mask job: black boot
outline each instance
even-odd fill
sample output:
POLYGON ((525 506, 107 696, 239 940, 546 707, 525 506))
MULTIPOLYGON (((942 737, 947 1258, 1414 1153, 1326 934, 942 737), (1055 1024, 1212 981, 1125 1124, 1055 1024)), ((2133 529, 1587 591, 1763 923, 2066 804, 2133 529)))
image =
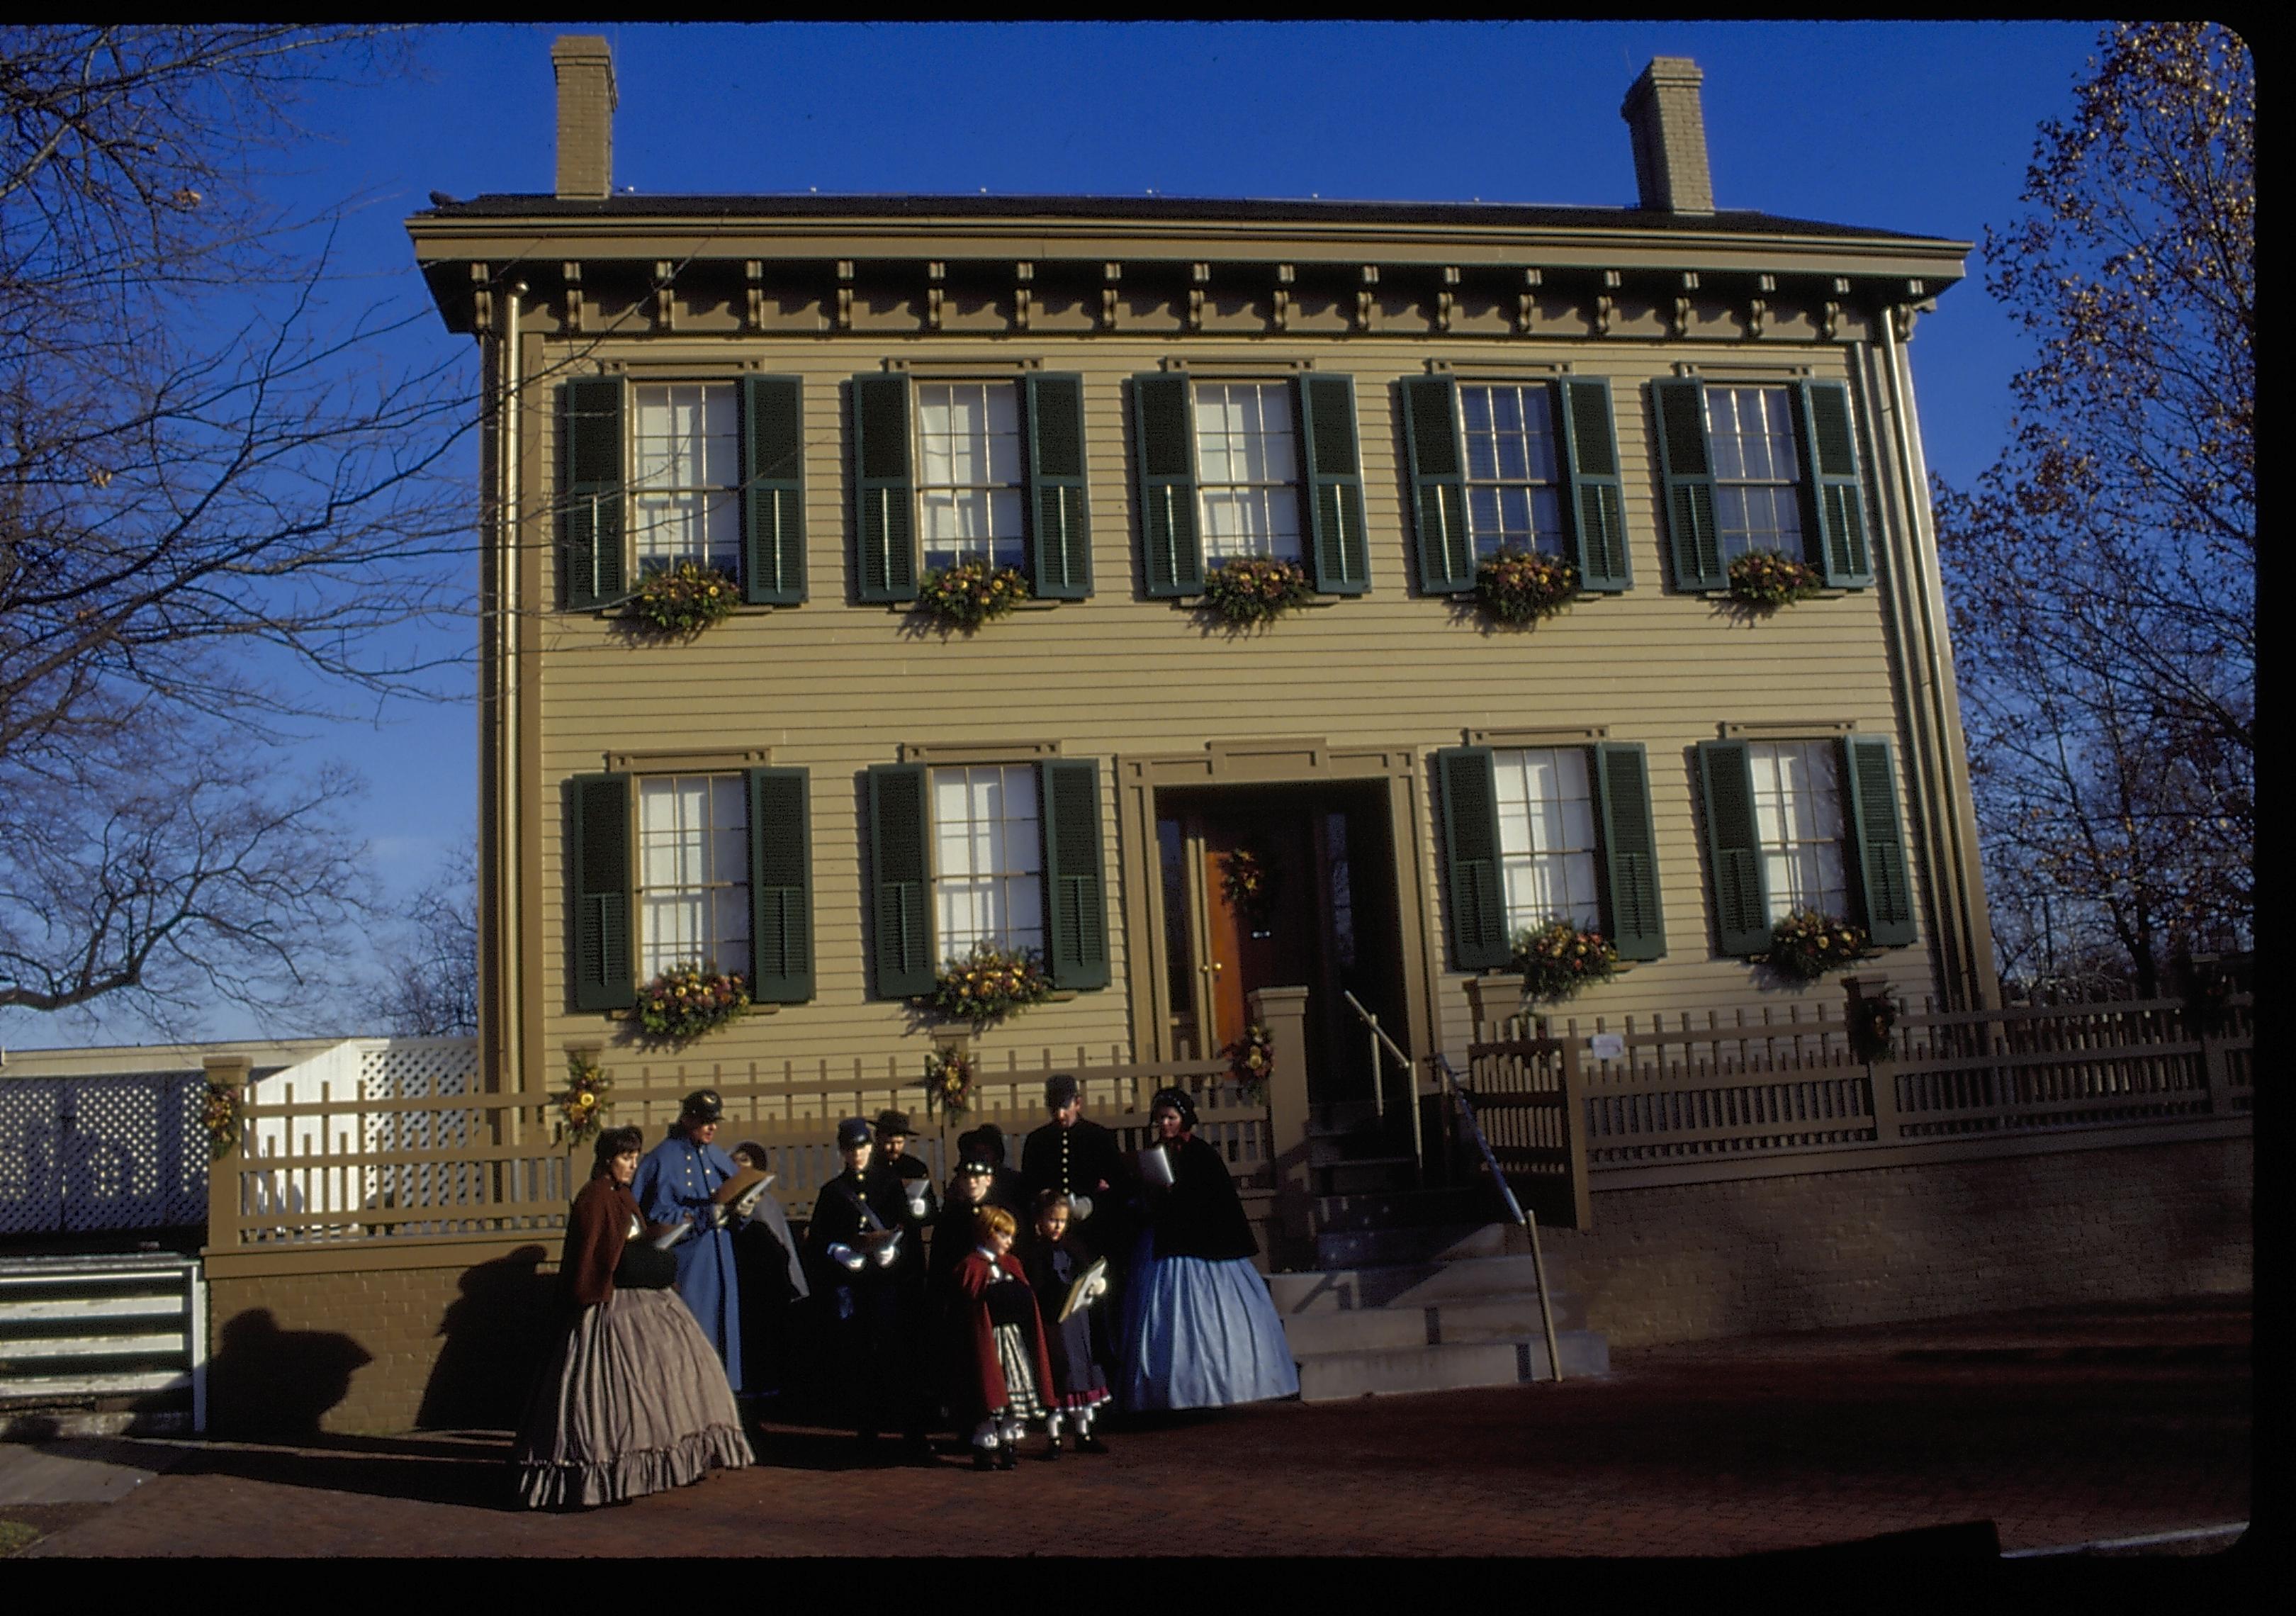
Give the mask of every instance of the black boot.
POLYGON ((1105 1443, 1095 1434, 1087 1430, 1078 1437, 1076 1447, 1079 1452, 1095 1455, 1106 1455, 1110 1451, 1105 1443))
POLYGON ((1011 1441, 1002 1441, 997 1447, 996 1463, 999 1471, 1013 1471, 1017 1465, 1017 1443, 1011 1441))
POLYGON ((976 1446, 972 1449, 972 1469, 976 1472, 988 1472, 996 1467, 996 1458, 995 1449, 976 1446))
POLYGON ((1057 1460, 1062 1456, 1062 1438, 1055 1433, 1049 1435, 1046 1448, 1043 1456, 1047 1460, 1057 1460))

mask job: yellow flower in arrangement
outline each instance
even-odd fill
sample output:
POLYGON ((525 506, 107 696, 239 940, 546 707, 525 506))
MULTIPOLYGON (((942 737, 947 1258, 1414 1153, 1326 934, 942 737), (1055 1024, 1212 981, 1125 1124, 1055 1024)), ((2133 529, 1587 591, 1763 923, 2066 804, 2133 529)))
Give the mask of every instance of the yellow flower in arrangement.
POLYGON ((1247 556, 1226 561, 1206 574, 1201 602, 1202 608, 1233 626, 1255 627, 1268 623, 1315 598, 1315 589, 1306 571, 1297 562, 1275 558, 1247 556))
POLYGON ((1757 958, 1784 976, 1802 980, 1816 980, 1834 966, 1850 964, 1871 954, 1870 938, 1863 928, 1841 918, 1808 910, 1796 910, 1775 924, 1769 951, 1757 958))
POLYGON ((1502 548, 1478 566, 1473 596, 1485 613, 1498 622, 1514 627, 1528 627, 1558 610, 1580 593, 1577 570, 1565 561, 1509 547, 1502 548))
POLYGON ((744 978, 738 973, 718 973, 693 964, 668 970, 640 991, 635 1015, 645 1031, 653 1038, 674 1042, 692 1038, 731 1021, 750 1004, 744 978))
POLYGON ((1806 563, 1776 551, 1757 550, 1742 554, 1732 562, 1728 573, 1730 595, 1742 604, 1767 611, 1807 598, 1817 593, 1823 583, 1819 574, 1806 563))
POLYGON ((1589 983, 1608 980, 1615 974, 1617 957, 1615 947, 1599 932, 1580 931, 1568 920, 1557 920, 1542 927, 1517 933, 1513 947, 1513 965, 1522 972, 1526 996, 1536 1000, 1566 999, 1589 983))
POLYGON ((693 634, 731 615, 739 607, 738 580, 719 569, 692 561, 685 561, 648 572, 630 601, 630 613, 639 620, 664 634, 693 634))
POLYGON ((1255 1022, 1248 1025, 1242 1037, 1225 1046, 1221 1052, 1230 1062, 1230 1077, 1247 1100, 1259 1099, 1264 1092, 1265 1084, 1273 1069, 1272 1037, 1267 1026, 1255 1022))
POLYGON ((934 1013, 947 1019, 965 1021, 978 1027, 988 1026, 1004 1016, 1042 1002, 1052 992, 1052 984, 1035 949, 1004 951, 985 943, 977 946, 966 958, 945 963, 926 1001, 934 1013))
POLYGON ((1031 592, 1027 579, 1014 568, 996 566, 985 560, 970 560, 929 573, 920 585, 916 610, 940 627, 970 633, 986 622, 1008 614, 1031 592))
POLYGON ((595 1136, 602 1125, 602 1112, 610 1107, 611 1079, 587 1054, 578 1052, 568 1052, 569 1080, 567 1088, 552 1098, 556 1115, 554 1128, 558 1140, 578 1148, 595 1136))

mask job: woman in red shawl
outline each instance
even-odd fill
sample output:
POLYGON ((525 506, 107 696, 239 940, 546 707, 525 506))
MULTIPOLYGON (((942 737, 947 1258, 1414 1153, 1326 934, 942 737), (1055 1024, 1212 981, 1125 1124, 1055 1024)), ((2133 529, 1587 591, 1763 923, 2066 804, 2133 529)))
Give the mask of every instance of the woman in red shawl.
POLYGON ((576 1315, 534 1384, 512 1455, 520 1497, 529 1507, 586 1506, 617 1502, 698 1481, 712 1467, 742 1468, 752 1458, 728 1380, 717 1353, 674 1290, 676 1260, 649 1242, 630 1188, 644 1145, 639 1129, 606 1130, 598 1139, 593 1175, 570 1210, 560 1275, 562 1296, 576 1315))
POLYGON ((952 1382, 960 1430, 967 1420, 976 1422, 972 1437, 975 1470, 1012 1470, 1017 1463, 1017 1443, 1026 1421, 1043 1419, 1052 1412, 1053 1374, 1034 1292, 1012 1249, 1018 1225, 1011 1213, 999 1207, 982 1207, 975 1216, 976 1248, 956 1263, 953 1276, 954 1346, 959 1360, 952 1382))

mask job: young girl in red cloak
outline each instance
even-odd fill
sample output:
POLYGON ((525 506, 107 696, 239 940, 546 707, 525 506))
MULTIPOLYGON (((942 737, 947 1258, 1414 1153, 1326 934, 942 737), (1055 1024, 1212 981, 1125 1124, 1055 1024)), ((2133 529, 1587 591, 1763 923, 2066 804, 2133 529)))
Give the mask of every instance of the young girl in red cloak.
POLYGON ((957 1358, 951 1379, 960 1428, 972 1421, 973 1468, 980 1471, 1015 1468, 1019 1439, 1027 1422, 1046 1419, 1053 1411, 1053 1374, 1035 1293, 1012 1250, 1018 1225, 1009 1211, 988 1205, 974 1215, 975 1248, 955 1265, 952 1346, 957 1358))

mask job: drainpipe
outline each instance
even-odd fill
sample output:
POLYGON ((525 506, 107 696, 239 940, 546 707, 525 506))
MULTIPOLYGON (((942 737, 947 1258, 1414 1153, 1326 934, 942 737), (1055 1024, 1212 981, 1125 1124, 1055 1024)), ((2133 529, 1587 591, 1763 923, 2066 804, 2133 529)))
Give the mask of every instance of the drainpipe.
POLYGON ((503 1064, 496 1076, 498 1088, 519 1087, 524 1066, 520 993, 514 985, 521 973, 510 967, 519 956, 522 909, 519 840, 523 796, 519 761, 516 589, 519 578, 521 466, 520 379, 523 369, 519 333, 525 283, 514 280, 508 288, 502 378, 502 447, 498 457, 504 477, 496 550, 496 734, 499 740, 495 846, 499 906, 496 917, 496 1041, 503 1064))

